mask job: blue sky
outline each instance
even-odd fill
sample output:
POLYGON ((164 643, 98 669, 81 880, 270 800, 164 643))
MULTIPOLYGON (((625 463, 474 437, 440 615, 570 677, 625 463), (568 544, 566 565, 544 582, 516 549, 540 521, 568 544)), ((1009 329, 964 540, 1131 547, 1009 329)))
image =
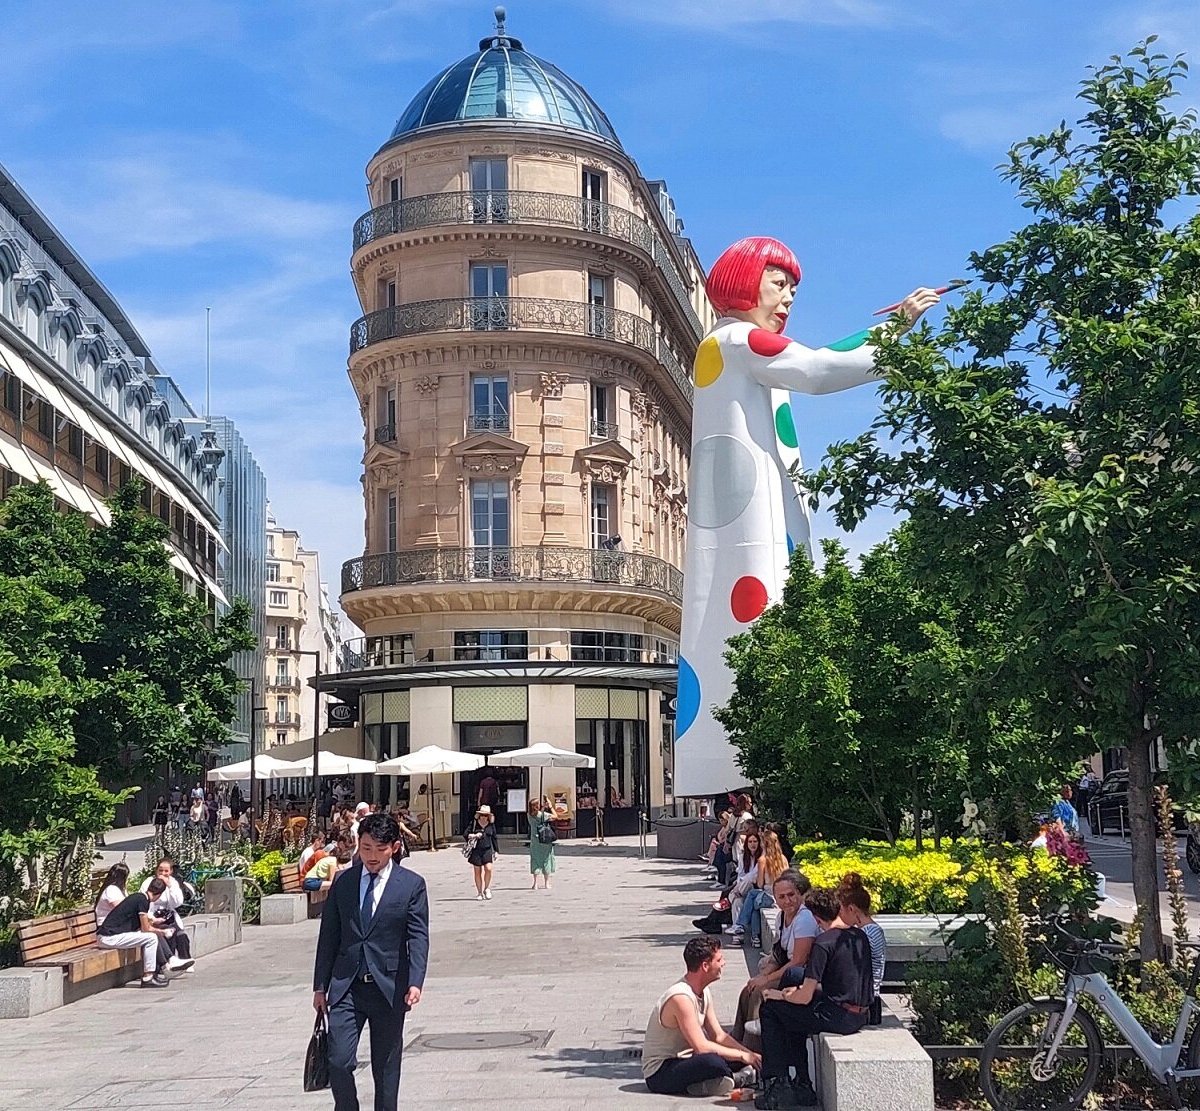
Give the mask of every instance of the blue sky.
MULTIPOLYGON (((336 595, 339 564, 362 550, 361 423, 345 370, 348 325, 360 312, 348 274, 351 225, 366 207, 364 167, 412 96, 440 68, 474 50, 493 22, 487 0, 425 0, 149 3, 62 0, 52 4, 9 5, 0 27, 5 90, 0 100, 0 158, 119 299, 167 372, 202 406, 205 305, 213 308, 213 405, 238 422, 266 472, 275 515, 321 552, 324 572, 336 595)), ((921 285, 963 274, 965 258, 1020 225, 1023 214, 993 170, 1012 141, 1078 115, 1074 94, 1086 68, 1156 32, 1165 51, 1200 53, 1195 0, 769 0, 740 4, 690 0, 515 0, 507 5, 509 31, 590 89, 647 178, 665 178, 703 261, 743 234, 774 234, 793 246, 806 270, 788 332, 806 343, 827 342, 863 327, 872 310, 921 285)), ((799 404, 801 450, 814 463, 829 442, 860 433, 875 408, 871 389, 799 404)), ((891 521, 880 515, 847 540, 856 552, 884 535, 891 521)), ((819 516, 815 537, 835 531, 819 516)))

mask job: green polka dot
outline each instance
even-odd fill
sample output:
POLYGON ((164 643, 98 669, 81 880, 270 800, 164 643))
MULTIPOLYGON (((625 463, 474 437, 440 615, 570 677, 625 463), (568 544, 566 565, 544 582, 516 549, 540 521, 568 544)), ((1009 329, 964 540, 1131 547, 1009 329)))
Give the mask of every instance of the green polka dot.
POLYGON ((829 350, 840 352, 852 351, 862 346, 868 342, 870 337, 870 330, 866 329, 827 346, 829 350))
POLYGON ((775 413, 775 426, 778 438, 782 444, 790 448, 798 448, 798 439, 789 403, 785 402, 778 407, 775 413))

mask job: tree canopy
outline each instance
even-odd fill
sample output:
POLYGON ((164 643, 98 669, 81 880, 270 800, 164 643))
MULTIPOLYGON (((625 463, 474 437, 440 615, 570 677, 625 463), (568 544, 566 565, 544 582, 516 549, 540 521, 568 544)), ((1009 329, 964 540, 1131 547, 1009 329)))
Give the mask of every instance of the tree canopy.
POLYGON ((128 783, 165 762, 193 768, 206 751, 225 742, 233 715, 237 680, 228 663, 234 651, 255 646, 244 601, 215 622, 202 601, 186 592, 176 579, 164 543, 167 528, 140 508, 140 488, 135 481, 111 499, 112 525, 92 528, 81 515, 60 513, 46 484, 17 487, 0 506, 0 799, 0 892, 13 893, 46 881, 45 866, 53 860, 64 874, 66 857, 110 825, 115 807, 129 792, 106 790, 104 782, 128 783))
POLYGON ((820 472, 809 478, 844 527, 853 527, 872 507, 885 505, 908 513, 917 561, 926 576, 958 590, 960 601, 1002 615, 1008 650, 997 662, 995 690, 1026 698, 1041 741, 1064 758, 1118 746, 1128 753, 1135 893, 1143 915, 1142 953, 1157 955, 1160 943, 1151 788, 1153 746, 1163 743, 1177 785, 1194 788, 1200 759, 1192 740, 1200 734, 1200 587, 1195 570, 1200 535, 1200 224, 1193 199, 1200 190, 1200 139, 1191 113, 1172 110, 1187 66, 1153 52, 1151 41, 1091 72, 1078 94, 1087 109, 1075 128, 1063 125, 1014 146, 1003 174, 1017 189, 1031 221, 1004 241, 970 258, 982 287, 948 310, 942 328, 920 327, 901 340, 881 336, 882 408, 868 434, 834 448, 820 472))

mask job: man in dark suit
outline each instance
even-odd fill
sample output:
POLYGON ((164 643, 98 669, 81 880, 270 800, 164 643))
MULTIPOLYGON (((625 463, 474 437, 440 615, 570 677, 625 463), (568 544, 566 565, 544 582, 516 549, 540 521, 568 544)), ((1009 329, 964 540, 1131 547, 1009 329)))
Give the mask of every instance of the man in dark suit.
POLYGON ((314 968, 314 1008, 328 1013, 330 1081, 337 1111, 358 1111, 359 1106, 353 1072, 362 1025, 369 1023, 375 1111, 397 1111, 405 1014, 420 1001, 428 957, 428 899, 424 878, 399 864, 400 834, 396 820, 388 814, 371 814, 360 821, 358 861, 336 878, 324 906, 314 968))

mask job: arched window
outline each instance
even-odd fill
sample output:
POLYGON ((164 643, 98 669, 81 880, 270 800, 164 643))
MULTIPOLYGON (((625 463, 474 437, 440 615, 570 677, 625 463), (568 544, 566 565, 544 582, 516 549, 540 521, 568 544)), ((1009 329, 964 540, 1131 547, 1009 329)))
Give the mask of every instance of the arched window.
POLYGON ((13 276, 16 270, 16 263, 7 246, 0 246, 0 313, 12 319, 13 276))

